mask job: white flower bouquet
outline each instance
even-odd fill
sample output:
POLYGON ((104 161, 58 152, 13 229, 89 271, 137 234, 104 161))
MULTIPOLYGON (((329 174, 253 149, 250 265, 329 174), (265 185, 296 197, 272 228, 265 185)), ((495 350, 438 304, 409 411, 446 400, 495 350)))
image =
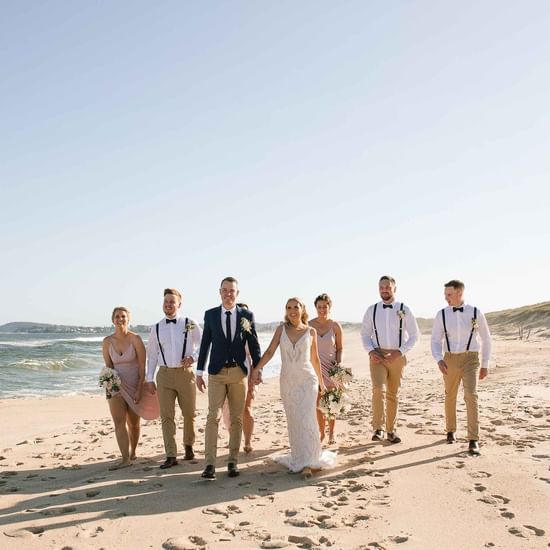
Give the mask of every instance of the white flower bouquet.
POLYGON ((340 365, 335 365, 329 369, 328 374, 329 378, 339 387, 346 387, 350 384, 353 379, 353 376, 350 369, 345 368, 340 365))
POLYGON ((103 367, 99 375, 99 386, 105 389, 107 399, 111 398, 113 394, 119 392, 121 388, 121 380, 119 375, 115 369, 107 367, 103 367))
POLYGON ((330 420, 335 418, 340 414, 348 412, 351 408, 351 403, 346 393, 340 389, 329 389, 322 394, 319 403, 319 408, 326 418, 330 420))

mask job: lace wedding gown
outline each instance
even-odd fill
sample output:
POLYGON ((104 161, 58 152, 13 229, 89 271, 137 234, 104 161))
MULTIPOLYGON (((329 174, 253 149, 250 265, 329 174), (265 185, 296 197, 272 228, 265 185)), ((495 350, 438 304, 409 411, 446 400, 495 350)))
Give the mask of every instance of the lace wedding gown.
POLYGON ((316 414, 316 403, 318 392, 318 379, 310 361, 311 339, 309 328, 295 344, 291 342, 283 326, 280 342, 280 348, 282 364, 280 378, 280 391, 286 415, 290 449, 289 453, 275 456, 274 460, 286 466, 293 472, 299 472, 306 467, 315 468, 326 468, 335 465, 336 453, 322 450, 320 440, 320 434, 316 414))

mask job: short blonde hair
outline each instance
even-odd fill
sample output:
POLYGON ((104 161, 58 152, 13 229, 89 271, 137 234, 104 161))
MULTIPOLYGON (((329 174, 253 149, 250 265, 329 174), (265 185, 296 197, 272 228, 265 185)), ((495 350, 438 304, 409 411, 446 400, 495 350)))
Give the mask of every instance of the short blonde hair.
POLYGON ((307 324, 309 318, 307 312, 305 304, 300 298, 296 297, 290 297, 292 298, 288 298, 285 307, 285 315, 284 320, 287 325, 291 324, 290 323, 290 320, 286 312, 286 305, 287 307, 290 301, 295 301, 300 305, 302 309, 301 322, 305 324, 307 324))
POLYGON ((129 320, 130 318, 130 313, 129 309, 124 306, 118 306, 114 308, 112 312, 111 321, 114 322, 114 318, 116 314, 118 311, 122 311, 126 313, 128 317, 129 320))
POLYGON ((173 295, 177 297, 179 300, 180 304, 181 304, 182 300, 182 295, 177 289, 173 288, 165 288, 163 294, 163 296, 169 295, 173 295))

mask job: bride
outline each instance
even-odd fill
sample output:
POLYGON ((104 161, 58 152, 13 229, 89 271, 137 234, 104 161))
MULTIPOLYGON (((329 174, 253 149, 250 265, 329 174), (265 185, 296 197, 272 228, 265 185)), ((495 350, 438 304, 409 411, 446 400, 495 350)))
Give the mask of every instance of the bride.
POLYGON ((280 391, 286 415, 290 449, 290 453, 274 456, 275 460, 289 468, 290 472, 301 472, 306 476, 311 475, 312 471, 332 466, 335 462, 336 454, 329 451, 322 451, 316 413, 316 404, 319 387, 322 393, 325 390, 317 348, 316 331, 307 324, 308 317, 305 306, 299 298, 289 298, 286 304, 285 322, 278 327, 269 346, 255 369, 257 372, 265 366, 273 356, 278 346, 280 346, 282 364, 280 378, 280 391))

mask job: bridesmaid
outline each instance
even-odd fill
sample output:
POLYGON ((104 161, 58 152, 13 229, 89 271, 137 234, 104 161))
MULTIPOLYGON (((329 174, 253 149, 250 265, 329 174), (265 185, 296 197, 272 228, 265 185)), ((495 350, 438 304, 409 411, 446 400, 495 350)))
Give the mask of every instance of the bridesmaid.
MULTIPOLYGON (((320 359, 323 378, 326 389, 333 389, 337 387, 335 383, 329 378, 328 373, 331 368, 341 364, 343 352, 343 333, 340 324, 330 318, 330 312, 332 305, 332 300, 325 292, 316 297, 314 303, 317 313, 317 317, 309 321, 310 326, 316 329, 317 335, 317 346, 320 359)), ((326 423, 326 419, 321 411, 317 408, 317 416, 320 432, 321 441, 325 439, 326 423)), ((329 444, 332 445, 336 443, 335 436, 335 418, 329 421, 329 444)), ((321 392, 319 392, 317 403, 318 406, 321 395, 321 392)))
POLYGON ((143 342, 139 335, 129 330, 130 313, 127 308, 120 306, 113 309, 112 320, 115 328, 114 333, 103 340, 103 356, 106 366, 115 369, 121 378, 121 390, 108 400, 111 414, 115 425, 116 438, 122 457, 121 461, 108 469, 114 470, 130 466, 132 461, 136 459, 136 450, 140 435, 140 417, 149 420, 159 418, 159 405, 157 396, 143 390, 143 384, 145 376, 145 362, 146 354, 143 342))

